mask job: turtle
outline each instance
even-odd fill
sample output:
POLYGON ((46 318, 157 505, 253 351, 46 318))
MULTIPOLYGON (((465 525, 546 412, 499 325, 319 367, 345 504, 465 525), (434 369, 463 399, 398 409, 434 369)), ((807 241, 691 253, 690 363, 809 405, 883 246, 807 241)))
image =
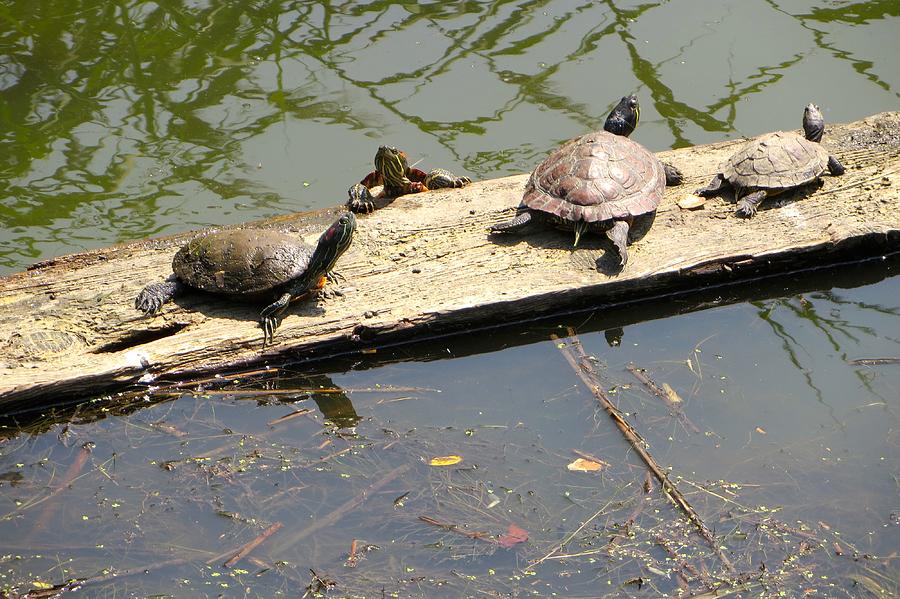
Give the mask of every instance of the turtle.
POLYGON ((433 189, 450 188, 460 188, 470 183, 472 179, 464 176, 460 177, 445 169, 437 168, 427 173, 417 168, 409 166, 407 155, 395 147, 383 145, 378 148, 374 159, 375 169, 348 190, 349 199, 347 205, 354 212, 371 213, 375 208, 370 189, 378 185, 383 185, 383 196, 390 198, 412 193, 419 193, 433 189))
POLYGON ((709 197, 733 186, 738 206, 735 215, 748 218, 755 214, 760 203, 766 198, 818 180, 827 168, 831 175, 840 176, 845 172, 844 166, 819 143, 824 132, 824 119, 817 105, 810 103, 804 108, 803 123, 805 137, 793 132, 776 131, 751 141, 726 161, 720 171, 706 187, 696 190, 697 195, 709 197))
POLYGON ((674 166, 663 163, 644 147, 628 138, 638 124, 640 111, 638 99, 634 94, 622 98, 608 116, 602 131, 596 131, 568 141, 554 151, 531 173, 521 202, 513 219, 491 226, 492 233, 520 232, 535 223, 551 225, 568 230, 574 230, 576 248, 584 231, 605 232, 619 254, 620 267, 624 267, 628 261, 627 246, 631 226, 638 223, 645 229, 652 221, 666 185, 681 184, 683 174, 674 166))
POLYGON ((147 285, 135 298, 135 307, 148 315, 156 314, 164 303, 190 288, 247 300, 265 299, 274 300, 262 309, 260 323, 264 333, 263 344, 271 342, 281 316, 291 302, 310 291, 324 286, 326 278, 336 278, 332 270, 338 258, 349 246, 356 228, 356 218, 351 212, 345 212, 324 231, 314 248, 295 235, 267 229, 248 228, 220 231, 196 237, 180 248, 173 258, 172 267, 174 272, 164 281, 147 285))

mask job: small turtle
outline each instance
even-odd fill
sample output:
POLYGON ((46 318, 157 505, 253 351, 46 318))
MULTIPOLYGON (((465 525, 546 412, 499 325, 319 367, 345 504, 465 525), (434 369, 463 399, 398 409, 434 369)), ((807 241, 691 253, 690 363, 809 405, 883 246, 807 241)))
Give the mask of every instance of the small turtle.
POLYGON ((146 286, 135 299, 135 307, 148 315, 155 314, 163 304, 189 288, 250 300, 265 298, 276 299, 261 311, 260 324, 264 331, 264 344, 272 340, 281 315, 292 301, 312 290, 323 287, 327 276, 335 277, 331 271, 340 255, 349 247, 356 227, 356 217, 350 212, 342 214, 320 237, 314 248, 296 236, 272 230, 246 228, 216 232, 195 238, 179 249, 173 260, 173 274, 164 281, 146 286))
POLYGON ((575 232, 575 247, 584 231, 605 232, 614 245, 620 257, 620 265, 624 267, 628 258, 626 247, 632 224, 647 225, 652 222, 666 186, 680 184, 683 176, 675 167, 663 163, 644 147, 628 138, 638 124, 640 110, 637 96, 624 96, 607 118, 603 131, 594 132, 569 141, 549 155, 531 174, 516 216, 511 220, 492 225, 491 232, 518 232, 535 223, 544 223, 575 232))
POLYGON ((375 209, 373 198, 369 190, 374 186, 383 185, 383 197, 393 198, 402 195, 427 191, 431 189, 450 188, 460 188, 472 182, 470 178, 457 176, 447 170, 438 168, 427 173, 417 168, 409 166, 406 154, 394 147, 380 146, 374 160, 375 170, 370 173, 359 183, 348 189, 349 199, 347 204, 351 211, 369 213, 375 209))
POLYGON ((831 175, 840 176, 846 171, 836 157, 830 155, 820 143, 825 128, 824 119, 818 107, 811 103, 804 109, 803 124, 805 138, 793 132, 775 132, 751 141, 738 152, 731 156, 710 184, 694 193, 704 197, 710 197, 729 187, 733 187, 738 205, 736 215, 749 218, 755 214, 760 203, 766 198, 818 180, 820 175, 827 169, 831 175))

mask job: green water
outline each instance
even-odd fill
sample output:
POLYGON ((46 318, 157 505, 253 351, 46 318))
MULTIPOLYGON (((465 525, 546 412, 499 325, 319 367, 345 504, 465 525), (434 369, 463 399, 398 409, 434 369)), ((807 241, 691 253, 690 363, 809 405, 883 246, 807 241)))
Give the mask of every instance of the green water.
MULTIPOLYGON (((4 419, 0 431, 0 595, 87 578, 77 597, 297 597, 319 579, 336 582, 328 597, 671 596, 718 591, 739 596, 885 597, 898 593, 900 364, 852 364, 855 358, 900 356, 900 268, 895 257, 618 309, 590 311, 524 326, 411 345, 356 358, 191 385, 190 390, 142 389, 45 414, 4 419), (576 329, 592 371, 717 538, 734 573, 658 489, 644 492, 645 468, 565 360, 567 327, 576 329), (633 362, 680 396, 685 417, 674 416, 626 370, 633 362), (220 564, 275 523, 280 527, 232 569, 220 564), (577 451, 608 463, 599 474, 570 472, 577 451), (432 457, 460 455, 456 467, 430 466, 432 457), (527 531, 528 541, 511 538, 510 523, 527 531)), ((656 150, 798 127, 803 105, 814 100, 833 123, 900 108, 900 1, 876 2, 390 2, 107 2, 68 0, 0 3, 0 274, 21 270, 37 260, 123 241, 341 204, 349 186, 368 172, 378 144, 399 145, 425 168, 441 166, 478 180, 528 171, 561 141, 597 127, 619 96, 637 92, 643 107, 635 139, 656 150)))

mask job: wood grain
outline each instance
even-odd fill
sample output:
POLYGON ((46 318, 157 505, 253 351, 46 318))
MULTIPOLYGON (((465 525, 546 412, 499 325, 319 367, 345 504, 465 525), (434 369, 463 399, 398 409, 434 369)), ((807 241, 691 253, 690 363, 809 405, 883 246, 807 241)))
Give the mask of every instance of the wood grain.
MULTIPOLYGON (((361 217, 354 243, 337 265, 346 281, 329 287, 326 294, 291 307, 275 337, 275 344, 264 348, 257 320, 260 306, 237 304, 216 296, 193 293, 166 305, 156 317, 145 317, 133 308, 133 298, 146 283, 167 277, 175 250, 195 233, 136 242, 53 259, 0 280, 0 409, 14 405, 39 406, 159 376, 178 378, 275 359, 352 351, 398 340, 509 321, 519 321, 589 303, 615 304, 710 284, 799 269, 900 250, 900 113, 892 112, 828 129, 823 144, 848 167, 843 177, 824 177, 824 185, 767 201, 752 220, 736 219, 731 196, 710 199, 701 210, 682 210, 674 202, 707 183, 742 140, 674 150, 658 154, 688 175, 683 186, 668 188, 652 229, 629 248, 630 260, 623 272, 615 272, 609 242, 589 234, 573 252, 571 233, 551 230, 524 237, 488 235, 488 225, 511 216, 520 199, 526 175, 477 182, 462 190, 444 190, 402 197, 371 215, 361 217)), ((286 216, 255 224, 295 232, 312 242, 340 208, 286 216)))

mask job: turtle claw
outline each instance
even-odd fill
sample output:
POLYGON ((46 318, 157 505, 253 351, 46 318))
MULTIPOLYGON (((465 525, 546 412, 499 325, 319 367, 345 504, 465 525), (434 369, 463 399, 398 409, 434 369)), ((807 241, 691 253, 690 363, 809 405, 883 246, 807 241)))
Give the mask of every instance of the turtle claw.
POLYGON ((264 347, 273 343, 275 330, 277 329, 279 323, 277 317, 273 315, 269 315, 263 317, 260 321, 260 325, 264 332, 263 347, 264 347))

